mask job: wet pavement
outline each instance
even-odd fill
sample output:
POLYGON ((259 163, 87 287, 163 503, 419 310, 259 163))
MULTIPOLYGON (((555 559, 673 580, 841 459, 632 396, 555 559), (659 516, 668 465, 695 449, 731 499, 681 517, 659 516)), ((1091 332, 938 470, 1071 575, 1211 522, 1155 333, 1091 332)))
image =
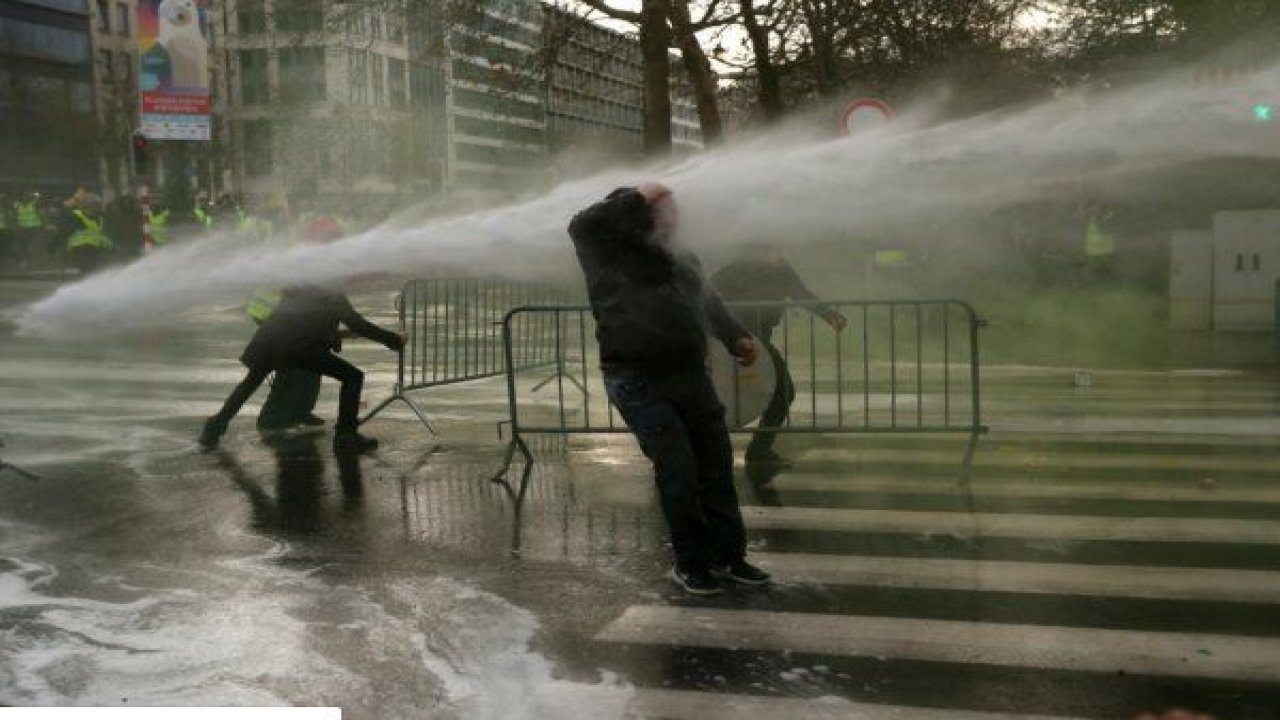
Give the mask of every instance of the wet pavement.
MULTIPOLYGON (((432 437, 404 408, 394 407, 366 427, 384 446, 359 460, 334 457, 327 431, 262 437, 252 428, 261 390, 214 453, 198 453, 194 435, 239 377, 238 355, 251 327, 234 307, 193 316, 182 330, 106 342, 58 343, 0 335, 0 458, 39 474, 38 482, 0 473, 0 705, 339 705, 348 718, 772 717, 902 718, 1131 717, 1140 710, 1182 705, 1213 712, 1221 719, 1280 718, 1280 379, 1256 372, 1093 372, 1091 387, 1075 387, 1074 369, 986 368, 985 409, 992 432, 980 442, 970 483, 959 483, 965 439, 952 436, 803 436, 779 442, 795 466, 773 474, 738 468, 752 551, 779 582, 706 600, 684 597, 665 578, 669 555, 644 461, 626 435, 536 439, 537 462, 521 519, 521 553, 512 555, 513 506, 507 491, 489 479, 501 463, 505 389, 500 381, 478 381, 414 394, 442 434, 432 437)), ((352 342, 345 355, 368 370, 366 400, 374 404, 391 393, 395 357, 365 342, 352 342)), ((0 306, 13 307, 52 286, 0 281, 0 306)), ((361 309, 390 324, 393 298, 389 292, 360 298, 361 309)), ((332 418, 335 394, 326 382, 319 413, 332 418)))

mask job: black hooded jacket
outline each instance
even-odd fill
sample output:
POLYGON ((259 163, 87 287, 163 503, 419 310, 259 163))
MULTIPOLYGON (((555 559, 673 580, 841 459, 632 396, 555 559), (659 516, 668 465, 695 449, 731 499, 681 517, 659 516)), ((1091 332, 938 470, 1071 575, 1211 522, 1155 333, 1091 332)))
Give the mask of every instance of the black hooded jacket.
POLYGON ((368 321, 355 310, 346 295, 339 291, 313 285, 302 285, 285 288, 280 301, 270 316, 260 326, 242 354, 241 361, 247 366, 265 366, 275 369, 292 366, 301 358, 328 353, 339 344, 339 322, 356 334, 384 345, 395 352, 402 348, 402 338, 395 333, 381 328, 368 321))
POLYGON ((602 366, 606 371, 631 369, 652 373, 665 373, 701 367, 705 364, 707 335, 713 334, 735 353, 738 340, 750 335, 729 313, 719 296, 705 283, 698 260, 691 254, 674 255, 650 240, 655 226, 646 199, 632 188, 622 188, 573 217, 568 229, 584 274, 597 330, 602 366))

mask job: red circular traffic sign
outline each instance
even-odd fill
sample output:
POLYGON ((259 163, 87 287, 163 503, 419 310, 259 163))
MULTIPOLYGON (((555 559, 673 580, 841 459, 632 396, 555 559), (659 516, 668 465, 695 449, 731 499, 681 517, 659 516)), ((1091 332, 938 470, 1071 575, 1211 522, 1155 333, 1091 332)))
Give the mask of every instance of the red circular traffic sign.
POLYGON ((847 105, 840 117, 839 130, 846 135, 873 129, 889 122, 894 117, 894 111, 889 104, 881 100, 869 98, 855 100, 847 105))

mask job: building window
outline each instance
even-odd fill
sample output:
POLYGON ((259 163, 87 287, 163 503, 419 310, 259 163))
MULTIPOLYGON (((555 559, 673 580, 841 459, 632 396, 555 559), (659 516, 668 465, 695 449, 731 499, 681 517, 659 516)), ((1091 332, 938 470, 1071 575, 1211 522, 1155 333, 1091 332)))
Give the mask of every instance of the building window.
POLYGON ((406 11, 402 8, 397 8, 385 17, 386 27, 386 33, 388 41, 398 44, 403 43, 405 39, 405 20, 402 14, 406 11))
POLYGON ((253 34, 266 32, 266 15, 263 0, 238 0, 236 5, 238 30, 239 34, 253 34))
POLYGON ((98 31, 102 33, 109 33, 111 29, 111 18, 110 14, 111 10, 109 0, 97 0, 96 6, 97 22, 98 31))
POLYGON ((367 61, 368 53, 364 50, 350 49, 348 55, 349 101, 354 104, 365 104, 368 100, 368 76, 367 61))
POLYGON ((372 60, 371 67, 372 105, 379 106, 384 105, 386 100, 385 93, 385 57, 374 53, 371 56, 372 60))
POLYGON ((280 51, 280 78, 281 98, 287 101, 315 101, 324 100, 326 96, 325 53, 324 48, 289 48, 280 51))
POLYGON ((118 54, 116 58, 118 65, 115 77, 122 88, 131 89, 133 85, 133 72, 134 60, 132 55, 128 52, 123 52, 118 54))
POLYGON ((121 36, 128 37, 131 35, 131 22, 130 9, 128 5, 124 3, 117 3, 117 31, 121 36))
POLYGON ((240 90, 241 102, 248 104, 267 103, 269 98, 268 50, 243 50, 239 52, 240 78, 240 90))
POLYGON ((243 123, 244 170, 246 174, 252 176, 269 175, 272 171, 272 135, 270 125, 265 121, 252 121, 243 123))
POLYGON ((108 50, 98 50, 98 63, 100 76, 103 81, 109 83, 114 80, 112 53, 108 50))
POLYGON ((324 20, 323 4, 314 0, 276 0, 274 7, 275 11, 276 30, 282 32, 305 33, 323 30, 324 20))
POLYGON ((403 109, 407 106, 407 90, 406 63, 402 60, 391 58, 387 60, 388 76, 388 91, 391 107, 403 109))

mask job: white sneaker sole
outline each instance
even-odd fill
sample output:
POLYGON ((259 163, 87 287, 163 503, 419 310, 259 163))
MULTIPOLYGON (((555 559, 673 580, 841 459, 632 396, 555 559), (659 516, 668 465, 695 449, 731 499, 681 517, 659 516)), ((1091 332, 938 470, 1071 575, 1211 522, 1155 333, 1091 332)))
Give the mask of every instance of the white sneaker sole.
POLYGON ((677 571, 673 568, 668 574, 672 581, 690 594, 700 596, 714 596, 724 593, 724 588, 706 589, 699 589, 689 586, 682 578, 677 571))

